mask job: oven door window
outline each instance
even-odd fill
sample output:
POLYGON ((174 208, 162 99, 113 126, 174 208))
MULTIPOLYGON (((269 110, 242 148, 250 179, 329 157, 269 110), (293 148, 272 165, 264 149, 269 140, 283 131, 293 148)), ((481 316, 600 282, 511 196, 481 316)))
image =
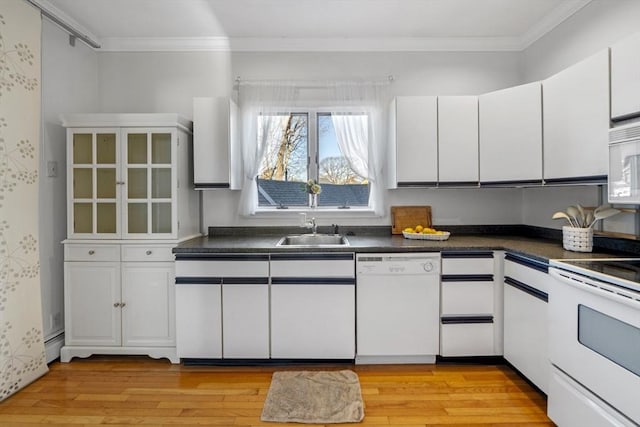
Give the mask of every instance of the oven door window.
POLYGON ((578 341, 583 345, 638 376, 640 376, 640 329, 627 323, 583 305, 578 305, 578 341))

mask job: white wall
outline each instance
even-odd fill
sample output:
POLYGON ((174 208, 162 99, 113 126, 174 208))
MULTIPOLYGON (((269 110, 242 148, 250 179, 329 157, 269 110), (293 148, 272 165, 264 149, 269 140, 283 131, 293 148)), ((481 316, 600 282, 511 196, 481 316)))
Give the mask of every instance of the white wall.
POLYGON ((65 130, 60 124, 59 116, 61 113, 97 111, 98 87, 97 59, 99 55, 78 40, 75 47, 69 46, 67 33, 44 18, 42 28, 42 111, 43 133, 40 162, 40 199, 39 210, 40 234, 41 288, 42 293, 44 334, 45 340, 57 335, 63 330, 63 248, 60 242, 66 238, 66 142, 65 130), (47 164, 51 161, 57 164, 57 177, 47 177, 47 164))
MULTIPOLYGON (((231 94, 234 79, 238 76, 244 79, 291 79, 314 80, 359 78, 380 79, 392 74, 395 79, 391 87, 392 95, 435 95, 478 94, 518 84, 522 81, 520 55, 512 52, 488 53, 235 53, 230 56, 224 53, 191 52, 187 53, 104 53, 99 55, 100 81, 100 108, 106 112, 176 112, 192 118, 192 98, 196 96, 226 96, 231 94)), ((520 191, 505 189, 481 190, 438 190, 409 189, 388 191, 388 205, 432 204, 436 224, 476 224, 521 223, 521 216, 518 206, 521 199, 520 191)), ((231 190, 212 190, 203 192, 204 226, 297 224, 297 215, 259 216, 253 218, 242 218, 237 215, 239 193, 231 190)), ((320 225, 336 222, 343 224, 390 224, 390 218, 358 217, 342 215, 337 217, 320 216, 320 225)), ((428 156, 436 153, 421 153, 428 156)))
POLYGON ((523 53, 523 74, 526 82, 544 79, 573 64, 607 47, 630 34, 640 31, 640 0, 592 0, 589 4, 528 48, 523 53))
POLYGON ((126 113, 152 113, 156 112, 177 113, 192 118, 192 98, 200 96, 227 96, 231 94, 233 83, 229 53, 207 52, 169 53, 165 52, 111 53, 99 53, 99 107, 101 112, 126 113))

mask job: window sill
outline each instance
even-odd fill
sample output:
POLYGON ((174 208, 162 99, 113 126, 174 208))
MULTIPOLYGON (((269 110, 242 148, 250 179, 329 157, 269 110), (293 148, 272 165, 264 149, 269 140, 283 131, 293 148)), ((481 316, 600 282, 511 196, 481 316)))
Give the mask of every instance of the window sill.
POLYGON ((374 210, 368 207, 352 207, 347 209, 335 208, 326 208, 320 207, 316 208, 300 207, 291 207, 286 209, 272 208, 259 208, 252 217, 269 218, 281 218, 289 214, 293 214, 297 215, 303 213, 319 218, 361 218, 368 218, 377 217, 377 216, 374 210))

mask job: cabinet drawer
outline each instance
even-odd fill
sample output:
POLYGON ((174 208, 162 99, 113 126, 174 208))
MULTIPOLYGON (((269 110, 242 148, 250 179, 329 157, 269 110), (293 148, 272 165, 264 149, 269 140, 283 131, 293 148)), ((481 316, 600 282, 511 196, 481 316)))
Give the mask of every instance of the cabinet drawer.
POLYGON ((495 355, 494 346, 494 327, 493 323, 454 323, 450 324, 441 324, 441 330, 440 343, 441 355, 446 357, 469 356, 484 356, 495 355))
POLYGON ((490 251, 486 253, 476 254, 471 253, 467 255, 455 254, 455 256, 445 253, 442 254, 442 275, 459 275, 464 274, 479 275, 494 274, 494 262, 493 255, 490 251))
POLYGON ((355 267, 354 258, 352 253, 346 254, 271 254, 271 277, 355 277, 355 267))
POLYGON ((120 262, 120 245, 115 244, 113 245, 102 245, 98 244, 92 245, 85 245, 67 244, 64 246, 65 254, 65 261, 109 261, 120 262))
POLYGON ((548 283, 550 280, 548 273, 541 271, 541 270, 549 267, 544 264, 540 263, 531 264, 536 267, 530 267, 523 264, 527 260, 521 260, 518 258, 514 258, 507 255, 504 265, 504 273, 505 277, 509 277, 525 284, 545 293, 549 294, 549 288, 548 283))
POLYGON ((246 255, 220 254, 204 255, 191 254, 187 255, 179 254, 176 258, 176 277, 269 277, 269 266, 268 255, 246 255))
POLYGON ((444 315, 462 315, 485 314, 492 314, 494 309, 494 294, 493 290, 494 286, 494 281, 442 281, 442 304, 441 313, 444 315))
POLYGON ((165 246, 139 245, 122 245, 122 261, 173 261, 173 256, 172 251, 173 245, 165 246))

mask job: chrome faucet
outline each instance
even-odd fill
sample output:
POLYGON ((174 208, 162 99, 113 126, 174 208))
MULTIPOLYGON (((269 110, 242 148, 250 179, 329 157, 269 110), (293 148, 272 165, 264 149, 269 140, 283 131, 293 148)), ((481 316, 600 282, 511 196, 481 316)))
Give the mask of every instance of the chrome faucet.
POLYGON ((307 219, 306 213, 301 213, 301 226, 306 228, 310 228, 311 229, 313 234, 317 234, 317 225, 315 217, 310 218, 312 219, 307 219))

